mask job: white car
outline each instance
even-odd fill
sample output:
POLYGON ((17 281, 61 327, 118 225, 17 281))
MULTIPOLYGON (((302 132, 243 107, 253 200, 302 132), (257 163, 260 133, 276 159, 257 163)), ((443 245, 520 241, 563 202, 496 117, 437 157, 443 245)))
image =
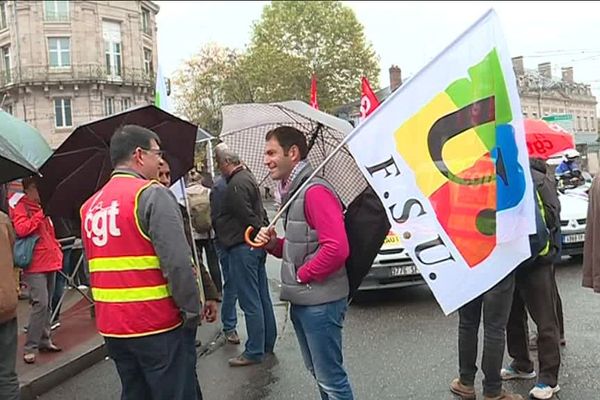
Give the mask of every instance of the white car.
POLYGON ((559 199, 561 206, 561 211, 560 215, 561 223, 561 235, 562 255, 578 256, 583 254, 583 245, 585 238, 586 219, 588 206, 588 200, 587 193, 583 191, 578 192, 568 191, 565 194, 559 192, 559 199))
POLYGON ((390 230, 373 263, 372 267, 367 275, 363 280, 359 289, 360 291, 390 288, 397 288, 411 286, 425 283, 418 269, 411 259, 406 253, 401 243, 400 237, 390 230))

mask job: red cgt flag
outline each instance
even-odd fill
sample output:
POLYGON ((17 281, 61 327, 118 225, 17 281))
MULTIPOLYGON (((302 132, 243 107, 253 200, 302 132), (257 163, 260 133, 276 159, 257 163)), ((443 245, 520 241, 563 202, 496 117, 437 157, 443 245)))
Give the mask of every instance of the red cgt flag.
POLYGON ((311 83, 310 104, 312 107, 318 110, 319 109, 317 97, 317 83, 315 74, 312 75, 311 83))
POLYGON ((371 88, 368 81, 366 77, 362 77, 362 92, 360 104, 360 120, 361 122, 373 112, 380 104, 375 94, 371 88))

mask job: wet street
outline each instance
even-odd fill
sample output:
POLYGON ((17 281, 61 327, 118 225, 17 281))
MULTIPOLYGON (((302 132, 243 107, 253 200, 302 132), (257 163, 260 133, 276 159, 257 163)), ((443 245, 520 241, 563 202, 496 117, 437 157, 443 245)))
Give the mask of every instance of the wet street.
MULTIPOLYGON (((443 400, 456 398, 448 391, 448 384, 457 374, 457 314, 445 317, 426 286, 364 293, 349 308, 344 333, 345 360, 357 399, 388 399, 443 400)), ((198 372, 206 400, 266 399, 270 400, 317 399, 318 395, 312 380, 303 366, 292 325, 287 321, 276 347, 276 356, 259 366, 235 369, 227 367, 227 359, 238 354, 241 349, 230 345, 216 346, 215 350, 199 359, 198 372)), ((597 399, 600 392, 600 356, 600 296, 580 287, 581 264, 568 259, 557 267, 557 277, 564 307, 567 346, 562 349, 563 360, 559 382, 562 389, 556 399, 597 399)), ((117 399, 120 389, 117 375, 111 361, 103 361, 41 397, 42 400, 75 399, 117 399)), ((526 395, 534 381, 507 384, 507 388, 526 395)), ((277 274, 277 262, 270 258, 268 265, 269 275, 273 280, 277 274)), ((481 373, 476 386, 481 390, 481 373)))

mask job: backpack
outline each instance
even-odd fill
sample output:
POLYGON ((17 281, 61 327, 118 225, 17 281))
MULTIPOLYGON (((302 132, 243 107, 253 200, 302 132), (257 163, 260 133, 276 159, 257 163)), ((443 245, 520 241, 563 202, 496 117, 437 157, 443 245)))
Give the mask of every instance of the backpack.
POLYGON ((194 229, 198 234, 210 232, 212 228, 210 208, 210 190, 201 185, 194 185, 187 188, 187 193, 189 201, 191 222, 194 229))
POLYGON ((391 227, 383 205, 371 186, 370 185, 350 203, 346 210, 344 220, 350 251, 346 264, 346 270, 350 286, 349 299, 353 296, 364 278, 368 273, 391 227))
POLYGON ((529 240, 531 255, 531 259, 535 259, 539 256, 543 256, 548 255, 551 246, 550 237, 550 232, 547 226, 544 206, 540 195, 534 185, 535 206, 536 204, 535 211, 536 233, 529 235, 529 240))

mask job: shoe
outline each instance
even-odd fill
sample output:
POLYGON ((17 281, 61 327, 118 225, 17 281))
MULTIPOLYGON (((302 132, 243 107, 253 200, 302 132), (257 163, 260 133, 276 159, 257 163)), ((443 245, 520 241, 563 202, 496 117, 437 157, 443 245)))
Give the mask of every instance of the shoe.
POLYGON ((504 390, 502 390, 501 394, 496 396, 489 396, 485 395, 483 400, 524 400, 522 396, 518 394, 509 393, 504 390))
POLYGON ((61 325, 62 324, 58 321, 57 321, 53 323, 52 323, 50 328, 51 330, 52 331, 53 331, 60 327, 61 325))
POLYGON ((61 348, 52 343, 46 346, 38 348, 40 352, 61 352, 62 350, 61 348))
POLYGON ((246 358, 243 354, 239 356, 231 359, 230 358, 228 362, 231 367, 239 367, 252 365, 257 364, 258 364, 262 361, 257 361, 246 358))
POLYGON ((501 372, 501 376, 502 380, 525 379, 533 379, 537 376, 535 371, 527 372, 519 371, 509 366, 510 367, 502 368, 501 372))
POLYGON ((554 387, 541 383, 537 383, 534 387, 529 393, 530 396, 535 399, 545 400, 546 399, 551 399, 555 393, 557 393, 560 389, 558 384, 554 387))
POLYGON ((36 354, 34 353, 25 353, 23 357, 25 363, 30 364, 36 363, 35 362, 36 358, 36 354))
POLYGON ((228 343, 232 344, 236 344, 236 345, 241 343, 241 341, 236 331, 232 331, 225 333, 225 337, 228 343))
POLYGON ((476 399, 476 395, 474 386, 465 385, 461 382, 459 378, 455 378, 450 385, 450 391, 454 394, 460 396, 464 400, 472 400, 476 399))

